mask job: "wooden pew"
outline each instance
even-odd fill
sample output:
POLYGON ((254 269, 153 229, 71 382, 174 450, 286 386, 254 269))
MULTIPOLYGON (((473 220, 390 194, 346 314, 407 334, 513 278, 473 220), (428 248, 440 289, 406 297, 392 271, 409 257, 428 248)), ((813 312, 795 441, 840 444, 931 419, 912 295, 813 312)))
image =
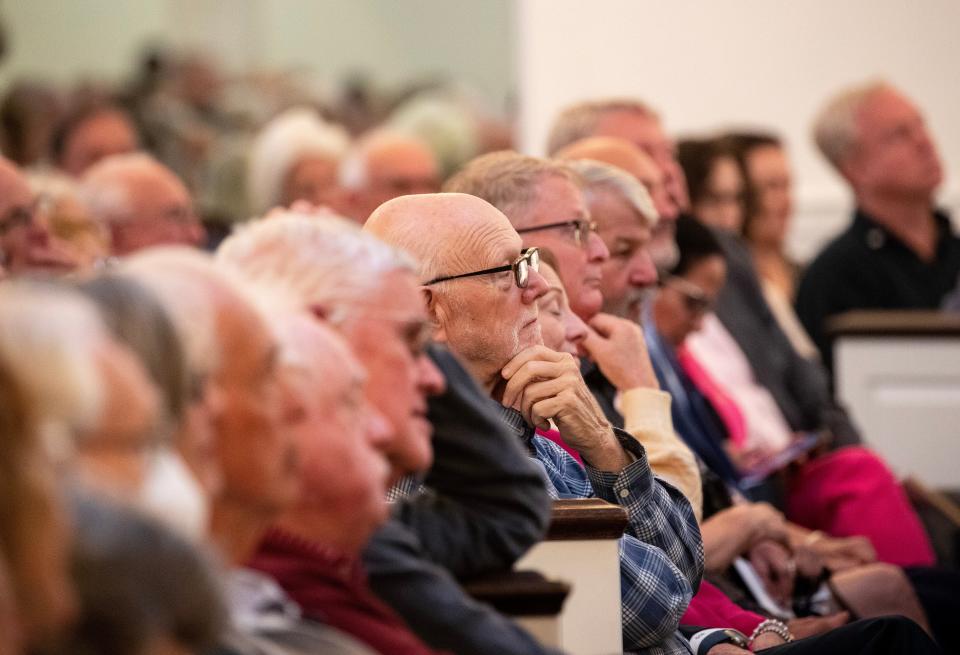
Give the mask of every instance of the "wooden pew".
POLYGON ((834 370, 835 392, 869 440, 869 445, 885 457, 901 477, 912 475, 936 489, 960 490, 960 329, 960 315, 920 311, 857 311, 834 317, 828 323, 828 332, 834 340, 834 370))
POLYGON ((619 546, 618 542, 628 522, 625 509, 598 499, 554 500, 553 515, 546 539, 535 547, 517 563, 517 569, 533 569, 549 577, 570 583, 571 589, 560 616, 559 639, 554 645, 573 655, 603 655, 622 652, 619 546))
POLYGON ((463 588, 474 598, 492 606, 501 613, 512 618, 542 643, 548 646, 559 647, 561 639, 561 614, 564 603, 570 592, 570 584, 546 579, 540 572, 515 570, 493 575, 484 576, 466 583, 463 588))

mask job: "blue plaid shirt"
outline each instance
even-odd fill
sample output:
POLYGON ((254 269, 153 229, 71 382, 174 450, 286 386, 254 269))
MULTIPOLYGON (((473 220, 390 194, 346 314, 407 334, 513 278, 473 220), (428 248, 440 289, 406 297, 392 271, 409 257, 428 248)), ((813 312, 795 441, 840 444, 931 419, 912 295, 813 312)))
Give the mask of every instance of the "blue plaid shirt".
POLYGON ((550 493, 554 498, 581 498, 596 497, 621 506, 628 512, 628 527, 620 542, 622 615, 624 649, 652 655, 692 654, 691 646, 676 630, 703 574, 703 548, 699 528, 687 499, 671 485, 653 476, 643 446, 626 432, 615 428, 616 435, 624 449, 637 459, 619 473, 602 472, 589 466, 583 467, 557 444, 537 435, 516 410, 503 407, 503 420, 522 439, 531 455, 543 465, 550 493))

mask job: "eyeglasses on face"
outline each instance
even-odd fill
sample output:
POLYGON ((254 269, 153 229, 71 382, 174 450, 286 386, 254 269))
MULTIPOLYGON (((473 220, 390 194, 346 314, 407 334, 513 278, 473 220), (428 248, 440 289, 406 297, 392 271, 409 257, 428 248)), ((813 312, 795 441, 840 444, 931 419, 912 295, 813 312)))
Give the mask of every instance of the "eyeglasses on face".
POLYGON ((518 234, 523 234, 551 229, 568 228, 572 228, 574 240, 580 247, 586 247, 590 234, 597 231, 598 227, 597 223, 594 221, 579 219, 541 225, 526 227, 516 230, 518 234))
POLYGON ((530 270, 539 271, 539 264, 540 260, 538 248, 534 247, 522 250, 520 256, 512 264, 456 275, 438 277, 425 283, 426 286, 445 281, 469 277, 493 274, 513 270, 516 286, 522 289, 528 285, 530 270))
POLYGON ((692 314, 700 315, 705 314, 712 310, 716 301, 711 298, 700 288, 694 284, 682 278, 674 276, 669 276, 664 280, 663 285, 671 288, 678 292, 682 298, 686 309, 692 314))

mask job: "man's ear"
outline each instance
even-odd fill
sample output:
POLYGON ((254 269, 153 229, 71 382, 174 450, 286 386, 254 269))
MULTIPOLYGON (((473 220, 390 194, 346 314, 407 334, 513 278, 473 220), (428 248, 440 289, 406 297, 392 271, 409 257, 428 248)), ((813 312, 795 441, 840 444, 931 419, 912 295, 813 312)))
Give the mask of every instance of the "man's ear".
POLYGON ((444 318, 445 314, 444 308, 440 306, 438 295, 432 289, 427 286, 422 286, 421 291, 427 311, 430 324, 433 332, 432 337, 434 341, 443 343, 447 342, 444 326, 445 322, 444 318))

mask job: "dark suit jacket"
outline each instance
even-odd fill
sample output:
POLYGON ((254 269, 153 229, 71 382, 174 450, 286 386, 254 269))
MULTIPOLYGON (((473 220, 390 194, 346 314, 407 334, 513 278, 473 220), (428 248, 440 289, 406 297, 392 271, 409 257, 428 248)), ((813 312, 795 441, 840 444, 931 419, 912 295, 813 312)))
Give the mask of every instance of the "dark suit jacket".
POLYGON ((541 468, 525 454, 518 440, 507 432, 492 407, 496 407, 450 353, 435 347, 430 353, 446 377, 448 391, 430 401, 429 417, 434 427, 435 464, 424 480, 425 491, 395 504, 393 518, 374 537, 363 555, 372 590, 401 616, 413 630, 432 647, 465 655, 538 654, 551 653, 509 619, 466 596, 456 579, 509 569, 524 552, 543 537, 550 517, 551 505, 541 468))

